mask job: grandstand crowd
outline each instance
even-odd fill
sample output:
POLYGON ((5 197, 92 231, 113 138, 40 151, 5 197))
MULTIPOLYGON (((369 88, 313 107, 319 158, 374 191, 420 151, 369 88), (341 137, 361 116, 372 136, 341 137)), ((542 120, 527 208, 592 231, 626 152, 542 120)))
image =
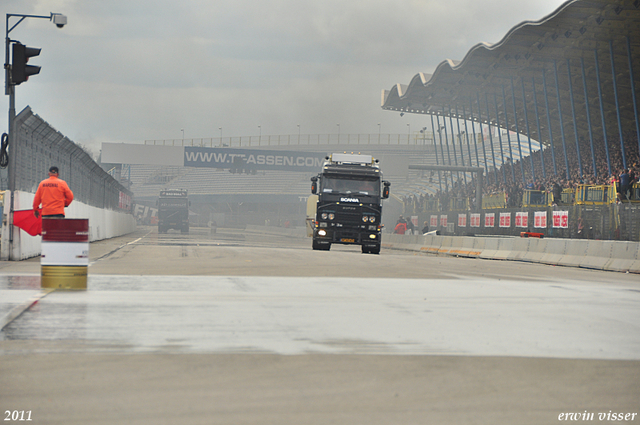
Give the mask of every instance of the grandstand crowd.
MULTIPOLYGON (((574 189, 579 185, 616 185, 618 196, 617 203, 629 199, 630 194, 627 190, 640 180, 640 153, 638 149, 638 139, 635 131, 629 131, 623 134, 624 154, 626 161, 626 168, 619 139, 609 139, 608 152, 603 139, 593 141, 593 153, 590 140, 580 140, 578 151, 575 143, 566 143, 566 155, 562 145, 555 145, 554 149, 547 147, 511 164, 509 160, 505 161, 502 167, 496 170, 490 168, 488 174, 484 176, 483 196, 499 194, 505 194, 506 207, 516 207, 521 206, 524 190, 546 191, 553 194, 554 202, 559 202, 563 189, 574 189)), ((404 198, 405 212, 418 212, 448 209, 452 199, 467 199, 469 205, 474 205, 476 186, 475 182, 459 178, 455 183, 450 180, 441 182, 442 190, 438 189, 435 194, 410 195, 404 198)), ((447 178, 445 173, 442 178, 447 178)))

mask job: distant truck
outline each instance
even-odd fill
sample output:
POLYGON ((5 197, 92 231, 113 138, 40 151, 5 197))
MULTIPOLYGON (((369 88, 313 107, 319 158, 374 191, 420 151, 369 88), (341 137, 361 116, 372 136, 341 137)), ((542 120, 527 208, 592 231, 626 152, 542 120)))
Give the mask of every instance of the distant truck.
POLYGON ((321 173, 311 178, 312 184, 311 191, 317 198, 314 218, 311 223, 313 240, 312 245, 313 250, 329 250, 333 243, 343 244, 360 245, 363 253, 379 254, 381 245, 382 217, 382 199, 388 199, 390 183, 383 180, 377 161, 370 155, 335 153, 325 159, 321 173))
POLYGON ((173 189, 171 190, 164 190, 160 192, 159 198, 157 203, 158 209, 158 233, 165 233, 170 229, 174 229, 179 230, 183 233, 189 233, 189 209, 190 203, 188 199, 188 194, 187 190, 179 190, 173 189))

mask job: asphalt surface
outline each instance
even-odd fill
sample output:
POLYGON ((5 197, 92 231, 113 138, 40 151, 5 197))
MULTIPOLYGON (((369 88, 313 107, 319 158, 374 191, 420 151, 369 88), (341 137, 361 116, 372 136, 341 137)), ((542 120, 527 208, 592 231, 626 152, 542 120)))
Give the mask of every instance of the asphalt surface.
POLYGON ((171 233, 160 235, 150 226, 127 236, 91 244, 88 291, 43 293, 39 286, 39 259, 0 264, 0 411, 31 411, 32 423, 55 424, 201 424, 283 423, 450 424, 555 424, 560 414, 569 413, 639 413, 640 390, 640 279, 634 275, 521 263, 442 257, 383 249, 380 255, 362 255, 357 247, 335 246, 328 252, 313 252, 307 239, 278 237, 221 229, 213 235, 204 229, 193 229, 190 235, 171 233))

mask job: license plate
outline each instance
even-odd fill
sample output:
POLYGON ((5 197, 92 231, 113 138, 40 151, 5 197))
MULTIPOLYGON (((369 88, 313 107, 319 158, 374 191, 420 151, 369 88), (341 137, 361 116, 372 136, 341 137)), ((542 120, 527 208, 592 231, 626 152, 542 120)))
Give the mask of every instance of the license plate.
POLYGON ((343 238, 342 237, 341 242, 350 243, 355 243, 355 239, 349 238, 343 238))

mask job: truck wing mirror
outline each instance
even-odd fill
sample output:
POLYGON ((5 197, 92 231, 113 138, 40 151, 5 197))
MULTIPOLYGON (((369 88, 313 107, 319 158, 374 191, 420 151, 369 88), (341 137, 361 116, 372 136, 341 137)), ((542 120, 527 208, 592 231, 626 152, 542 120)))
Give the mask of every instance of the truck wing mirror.
POLYGON ((390 194, 390 182, 386 181, 383 181, 383 185, 384 185, 383 189, 382 198, 384 199, 388 199, 390 194))
POLYGON ((312 194, 316 194, 317 192, 317 177, 312 177, 311 179, 312 183, 311 188, 311 192, 312 194))

